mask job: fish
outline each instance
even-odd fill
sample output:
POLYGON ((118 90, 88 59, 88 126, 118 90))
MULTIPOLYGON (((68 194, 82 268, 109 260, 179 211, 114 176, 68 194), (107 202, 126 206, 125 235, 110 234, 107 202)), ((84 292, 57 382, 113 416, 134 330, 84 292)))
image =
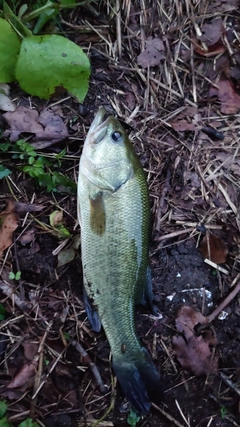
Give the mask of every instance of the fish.
POLYGON ((111 349, 113 369, 124 394, 137 414, 143 415, 148 412, 153 401, 161 401, 163 391, 160 375, 155 366, 149 353, 140 341, 136 334, 134 317, 136 304, 142 304, 153 310, 151 274, 149 263, 150 208, 147 181, 139 159, 122 123, 113 115, 109 115, 102 106, 94 118, 84 143, 79 165, 77 206, 81 233, 81 252, 83 275, 83 293, 86 312, 92 329, 97 332, 103 327, 111 349))

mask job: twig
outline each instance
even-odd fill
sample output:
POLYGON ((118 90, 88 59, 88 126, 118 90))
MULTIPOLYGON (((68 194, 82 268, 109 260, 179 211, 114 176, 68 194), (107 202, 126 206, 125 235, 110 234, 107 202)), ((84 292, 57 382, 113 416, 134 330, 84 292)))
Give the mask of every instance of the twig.
POLYGON ((163 415, 175 425, 175 426, 180 427, 185 427, 181 424, 176 420, 169 414, 164 410, 158 406, 156 404, 152 403, 152 407, 153 407, 163 415))
POLYGON ((100 373, 97 367, 92 361, 87 353, 81 345, 77 341, 73 340, 71 343, 74 348, 79 352, 84 360, 84 362, 88 365, 92 372, 95 378, 101 392, 105 394, 108 390, 108 389, 107 385, 103 383, 100 373))
POLYGON ((233 390, 240 396, 240 389, 236 387, 236 386, 223 372, 219 372, 219 374, 222 380, 233 390))
POLYGON ((13 298, 14 304, 18 306, 22 311, 29 313, 32 309, 32 303, 24 301, 18 296, 16 292, 9 283, 2 281, 0 281, 0 289, 4 294, 10 298, 13 298))
POLYGON ((239 281, 236 286, 233 290, 212 313, 206 317, 208 323, 211 323, 220 313, 234 298, 240 290, 240 281, 239 281))
POLYGON ((176 398, 175 401, 175 402, 178 409, 183 419, 187 425, 189 427, 190 427, 190 425, 188 421, 183 413, 181 408, 176 398))

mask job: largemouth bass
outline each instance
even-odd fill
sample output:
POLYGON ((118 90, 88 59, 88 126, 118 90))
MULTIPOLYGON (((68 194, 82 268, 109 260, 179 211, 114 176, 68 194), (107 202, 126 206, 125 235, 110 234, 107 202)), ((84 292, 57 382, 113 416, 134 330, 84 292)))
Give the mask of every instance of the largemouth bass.
POLYGON ((102 325, 111 348, 113 368, 124 393, 133 408, 140 414, 145 414, 151 406, 151 401, 159 398, 162 391, 159 375, 148 352, 141 344, 135 333, 134 318, 134 308, 136 304, 141 303, 152 306, 151 274, 148 265, 148 254, 150 211, 147 185, 143 169, 124 128, 114 116, 106 117, 106 110, 100 108, 90 128, 85 141, 80 162, 78 185, 78 213, 81 230, 81 243, 84 289, 84 299, 87 315, 92 327, 96 331, 100 331, 102 325))

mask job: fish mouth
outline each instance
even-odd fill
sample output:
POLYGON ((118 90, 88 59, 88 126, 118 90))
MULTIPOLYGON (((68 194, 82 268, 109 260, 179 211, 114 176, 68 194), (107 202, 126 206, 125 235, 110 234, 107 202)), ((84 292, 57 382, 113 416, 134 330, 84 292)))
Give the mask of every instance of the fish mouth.
POLYGON ((94 145, 99 143, 102 141, 106 134, 109 122, 111 118, 103 107, 100 107, 89 130, 88 135, 88 140, 90 144, 94 145))

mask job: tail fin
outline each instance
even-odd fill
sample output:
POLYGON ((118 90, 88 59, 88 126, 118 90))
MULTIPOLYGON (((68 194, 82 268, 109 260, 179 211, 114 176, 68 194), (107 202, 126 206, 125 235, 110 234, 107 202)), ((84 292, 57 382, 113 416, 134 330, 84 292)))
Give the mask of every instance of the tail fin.
POLYGON ((131 405, 139 414, 144 415, 149 411, 152 401, 159 402, 163 397, 163 389, 161 385, 160 375, 157 371, 149 354, 145 348, 141 348, 139 352, 139 358, 136 357, 133 361, 121 359, 122 360, 113 360, 113 366, 118 380, 124 393, 131 405))

